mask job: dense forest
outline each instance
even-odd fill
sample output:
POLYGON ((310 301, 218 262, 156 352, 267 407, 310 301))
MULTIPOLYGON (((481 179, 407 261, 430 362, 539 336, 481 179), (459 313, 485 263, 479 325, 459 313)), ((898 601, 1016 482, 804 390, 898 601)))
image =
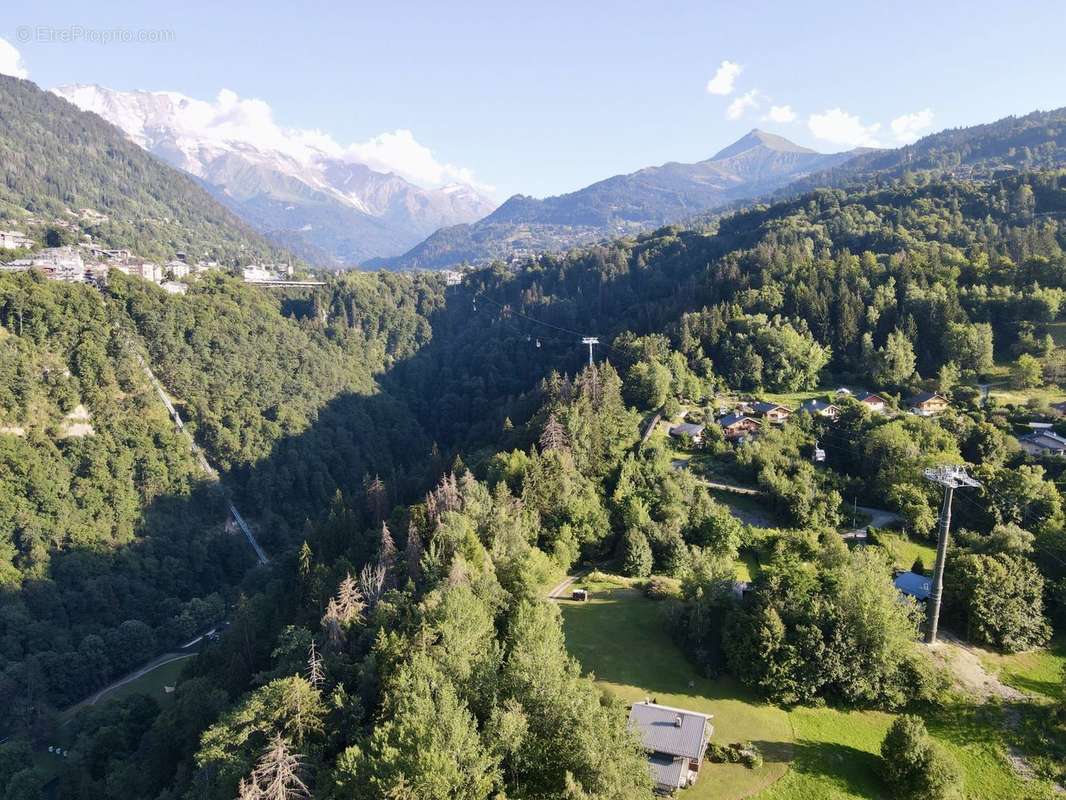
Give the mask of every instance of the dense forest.
POLYGON ((157 401, 111 309, 93 288, 50 282, 30 273, 0 278, 0 425, 0 695, 9 711, 4 720, 4 731, 37 719, 50 708, 79 700, 92 690, 224 615, 224 593, 239 579, 251 560, 232 538, 221 535, 223 513, 219 498, 207 491, 188 448, 157 401))
POLYGON ((859 154, 845 164, 804 177, 775 194, 784 197, 823 187, 853 186, 911 178, 916 175, 938 179, 949 177, 986 178, 1015 171, 1032 171, 1060 168, 1066 156, 1066 109, 1060 108, 1048 111, 1037 111, 1018 117, 1012 116, 986 124, 941 131, 924 137, 912 144, 889 150, 878 149, 859 154))
POLYGON ((4 697, 18 712, 15 739, 0 748, 0 778, 11 797, 33 797, 45 777, 24 762, 27 749, 55 738, 54 712, 135 663, 106 661, 118 652, 149 656, 219 618, 230 628, 188 665, 169 704, 137 696, 85 709, 69 723, 70 757, 53 788, 63 798, 255 798, 282 784, 292 796, 390 798, 648 798, 648 773, 619 701, 599 691, 567 653, 557 606, 544 601, 545 588, 578 562, 601 564, 668 596, 663 625, 705 675, 729 675, 772 703, 923 711, 945 694, 945 676, 918 654, 920 610, 898 598, 885 548, 847 549, 837 531, 856 501, 895 511, 919 540, 935 528, 939 494, 921 477, 924 466, 965 462, 983 486, 959 503, 945 619, 972 640, 1007 653, 1042 646, 1066 624, 1066 541, 1057 462, 1027 456, 1016 443, 1033 414, 1062 425, 1046 405, 984 405, 975 386, 1005 366, 1019 389, 1062 381, 1053 340, 1066 283, 1066 174, 1053 170, 979 180, 904 178, 890 185, 821 190, 690 229, 673 228, 526 264, 472 271, 453 289, 433 275, 348 274, 312 294, 271 294, 224 277, 203 279, 181 298, 118 276, 104 293, 23 276, 4 278, 0 322, 4 382, 0 442, 18 468, 0 509, 11 535, 0 564, 4 697), (738 448, 709 432, 696 451, 730 479, 760 488, 777 528, 743 523, 657 440, 641 441, 645 419, 685 407, 707 421, 732 398, 828 390, 841 382, 878 390, 894 411, 912 391, 936 388, 953 401, 942 417, 876 415, 846 399, 834 424, 802 415, 738 448), (135 365, 131 349, 141 347, 222 476, 223 490, 206 486, 135 365), (222 535, 221 491, 231 492, 261 532, 273 564, 244 573, 252 558, 239 538, 222 535), (742 597, 733 588, 740 553, 757 554, 762 570, 742 597), (81 403, 90 412, 94 435, 63 435, 64 416, 81 403), (580 337, 591 333, 603 342, 591 367, 580 337))
POLYGON ((952 181, 856 190, 821 190, 789 202, 739 212, 708 229, 686 230, 674 228, 561 257, 543 256, 517 272, 500 268, 475 272, 434 323, 434 340, 414 359, 403 363, 386 378, 443 440, 469 442, 496 437, 506 419, 529 414, 520 397, 552 366, 573 370, 581 361, 580 336, 594 333, 610 346, 603 354, 628 369, 631 364, 623 342, 613 341, 624 332, 665 334, 694 370, 712 371, 735 389, 785 391, 812 387, 823 365, 823 379, 866 381, 886 390, 909 390, 947 366, 969 376, 984 376, 996 358, 1049 355, 1046 326, 1058 317, 1065 280, 1062 220, 1066 212, 1066 176, 1057 171, 981 182, 952 181))

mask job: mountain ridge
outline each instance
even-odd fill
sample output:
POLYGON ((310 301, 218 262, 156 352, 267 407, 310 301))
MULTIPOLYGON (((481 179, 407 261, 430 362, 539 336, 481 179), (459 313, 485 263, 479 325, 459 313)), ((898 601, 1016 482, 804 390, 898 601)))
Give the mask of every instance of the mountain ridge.
POLYGON ((465 261, 481 262, 509 255, 546 250, 559 250, 613 236, 636 233, 693 216, 740 199, 745 199, 773 190, 815 170, 825 169, 847 161, 855 151, 825 154, 800 146, 781 136, 755 129, 706 160, 692 163, 670 162, 606 178, 576 191, 541 199, 515 194, 486 217, 472 224, 443 228, 400 257, 372 259, 365 266, 399 269, 414 268, 441 268, 465 261))
POLYGON ((0 215, 16 225, 58 226, 76 235, 88 234, 105 246, 130 249, 144 257, 173 258, 177 251, 231 263, 238 257, 279 260, 289 255, 265 239, 205 191, 190 176, 149 155, 98 116, 84 111, 26 80, 0 74, 0 168, 0 215))
POLYGON ((320 266, 345 266, 369 257, 400 253, 440 227, 477 220, 496 206, 470 186, 450 184, 434 189, 424 188, 393 172, 384 172, 326 151, 307 132, 271 138, 268 131, 261 141, 247 141, 248 133, 209 117, 208 105, 176 92, 117 91, 89 83, 54 87, 51 92, 113 124, 143 149, 195 177, 236 214, 273 240, 312 257, 320 266))

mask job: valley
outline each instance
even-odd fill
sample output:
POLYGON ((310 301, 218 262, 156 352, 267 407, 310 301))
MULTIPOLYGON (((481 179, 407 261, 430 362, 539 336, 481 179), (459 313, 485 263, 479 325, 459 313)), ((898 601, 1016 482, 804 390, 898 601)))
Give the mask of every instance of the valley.
POLYGON ((29 7, 12 10, 16 38, 0 25, 0 708, 0 796, 5 800, 929 800, 1052 800, 1066 793, 1066 115, 1043 51, 1056 25, 1034 5, 1007 17, 977 5, 947 19, 940 7, 781 9, 759 16, 683 3, 672 8, 253 7, 239 3, 172 18, 151 3, 103 28, 62 36, 29 7), (1014 43, 1009 70, 987 56, 1009 35, 1014 43))

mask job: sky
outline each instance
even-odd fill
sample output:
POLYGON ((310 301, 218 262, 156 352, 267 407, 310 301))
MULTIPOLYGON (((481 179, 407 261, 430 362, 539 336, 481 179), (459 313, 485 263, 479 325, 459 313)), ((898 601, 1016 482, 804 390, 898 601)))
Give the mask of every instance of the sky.
POLYGON ((930 132, 1066 105, 1066 63, 1061 54, 1066 12, 1061 0, 1003 2, 935 0, 886 2, 592 2, 359 2, 109 2, 102 4, 5 0, 0 27, 0 72, 27 77, 45 89, 72 83, 94 83, 117 90, 172 90, 204 102, 203 111, 243 135, 325 142, 329 148, 431 187, 462 180, 501 200, 515 193, 543 196, 571 191, 603 178, 668 161, 700 161, 757 127, 827 153, 859 146, 898 146, 930 132))

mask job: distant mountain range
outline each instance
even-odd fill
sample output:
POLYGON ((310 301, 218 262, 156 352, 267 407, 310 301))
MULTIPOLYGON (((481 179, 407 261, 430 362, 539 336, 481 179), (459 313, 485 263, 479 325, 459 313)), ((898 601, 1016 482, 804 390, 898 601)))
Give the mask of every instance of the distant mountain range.
POLYGON ((800 146, 780 136, 756 129, 705 161, 689 164, 673 162, 606 179, 572 193, 540 199, 516 194, 488 216, 476 223, 443 228, 401 256, 371 260, 368 265, 397 269, 440 268, 466 261, 477 262, 506 257, 515 252, 561 249, 609 237, 645 230, 680 220, 735 201, 763 195, 813 172, 826 170, 868 151, 858 150, 827 155, 800 146))
POLYGON ((55 94, 115 125, 145 150, 196 177, 215 197, 272 240, 320 266, 354 265, 371 257, 399 254, 441 227, 477 220, 491 211, 496 204, 468 185, 454 184, 434 189, 421 188, 393 173, 384 173, 315 148, 314 142, 301 142, 299 147, 287 147, 287 141, 249 141, 240 129, 211 128, 198 109, 206 104, 174 92, 116 91, 93 85, 72 85, 53 88, 55 94))
POLYGON ((130 249, 142 256, 165 259, 183 251, 194 258, 214 259, 228 264, 255 259, 273 261, 289 257, 285 252, 265 239, 207 193, 194 179, 144 152, 114 127, 93 114, 86 113, 26 80, 0 75, 0 217, 13 227, 62 228, 77 236, 87 233, 104 246, 130 249))

